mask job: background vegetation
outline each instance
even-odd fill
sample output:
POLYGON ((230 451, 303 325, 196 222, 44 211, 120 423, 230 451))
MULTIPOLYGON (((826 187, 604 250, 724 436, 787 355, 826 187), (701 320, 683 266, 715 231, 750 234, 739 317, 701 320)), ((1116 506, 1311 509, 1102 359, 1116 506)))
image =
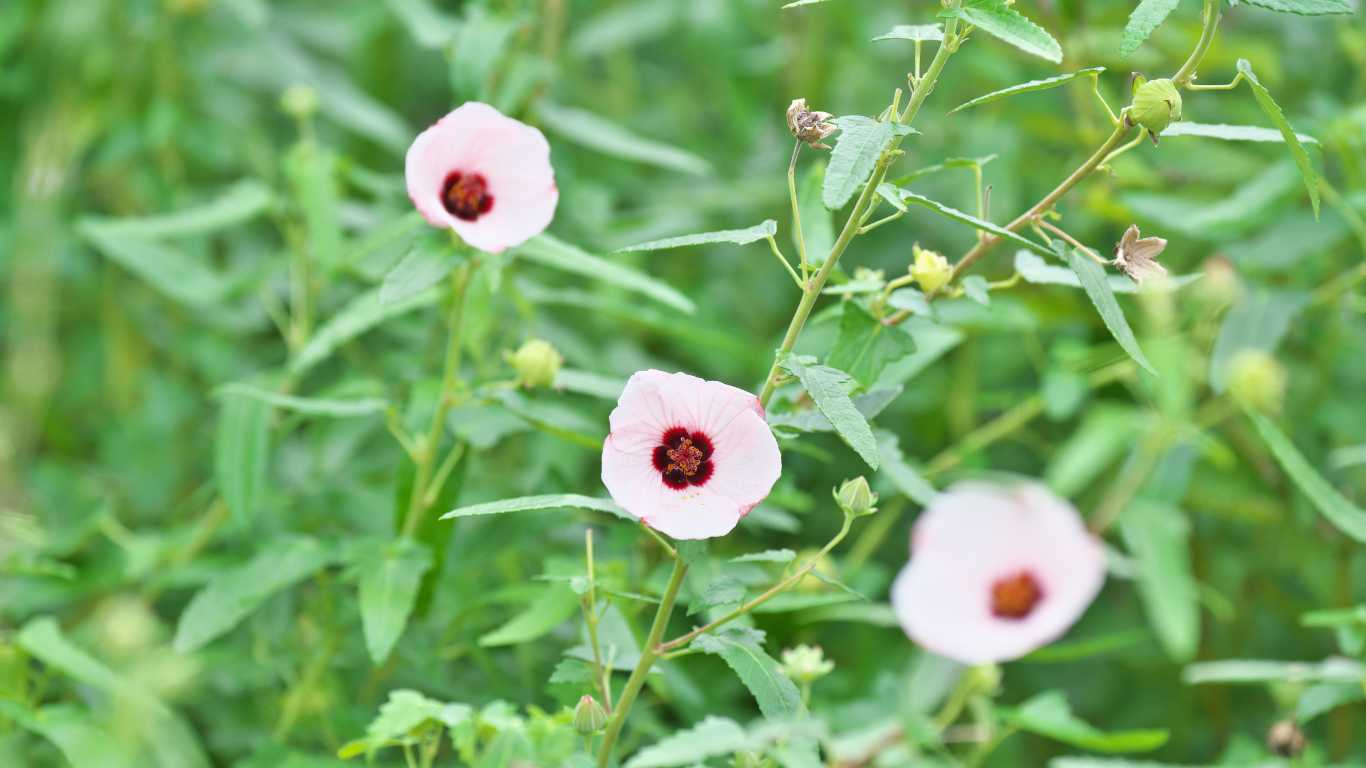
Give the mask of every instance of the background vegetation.
MULTIPOLYGON (((912 43, 870 40, 899 24, 933 22, 938 3, 841 0, 783 11, 775 0, 558 0, 282 2, 255 0, 9 0, 0 11, 0 218, 0 764, 322 766, 366 729, 395 688, 484 709, 454 737, 481 765, 550 764, 576 747, 566 711, 589 687, 574 665, 585 525, 595 529, 600 584, 614 593, 613 642, 628 650, 650 621, 647 601, 667 576, 656 545, 634 526, 594 513, 548 512, 422 522, 420 558, 432 556, 414 614, 389 654, 366 642, 358 584, 382 562, 407 505, 413 466, 385 426, 418 430, 431 410, 445 339, 433 291, 382 304, 371 331, 353 336, 328 322, 382 285, 413 237, 401 159, 414 134, 463 100, 483 99, 547 132, 562 196, 553 234, 673 288, 697 305, 692 315, 550 256, 487 259, 470 288, 465 371, 482 390, 450 416, 450 438, 465 446, 435 511, 512 496, 560 492, 601 496, 598 449, 621 381, 638 368, 681 370, 751 388, 761 383, 799 293, 760 244, 609 255, 636 241, 780 220, 779 243, 789 251, 784 108, 796 96, 832 113, 877 115, 911 66, 912 43), (503 353, 533 336, 551 341, 567 360, 559 390, 513 391, 503 353), (304 401, 272 406, 240 393, 285 382, 304 401), (291 312, 291 271, 307 263, 309 313, 291 312), (194 597, 216 583, 218 604, 194 597)), ((1287 377, 1275 422, 1356 514, 1366 493, 1366 27, 1359 16, 1303 18, 1241 5, 1228 11, 1200 82, 1228 82, 1247 58, 1300 132, 1314 136, 1325 207, 1317 222, 1284 144, 1173 137, 1130 151, 1059 204, 1068 232, 1105 253, 1130 222, 1170 240, 1164 264, 1206 278, 1163 299, 1121 301, 1163 377, 1139 375, 1075 287, 1024 285, 944 302, 936 323, 916 330, 917 351, 882 378, 902 394, 877 417, 886 465, 894 435, 905 462, 936 486, 988 470, 1043 478, 1086 513, 1122 506, 1108 587, 1063 642, 1004 668, 999 717, 1042 691, 1064 691, 1077 715, 1105 730, 1166 729, 1170 740, 1144 758, 1184 764, 1264 764, 1268 727, 1299 712, 1310 744, 1303 764, 1366 762, 1362 672, 1366 603, 1366 548, 1316 512, 1224 389, 1232 356, 1243 347, 1271 351, 1287 377), (1252 659, 1321 663, 1330 667, 1208 668, 1201 661, 1252 659)), ((1004 222, 1045 194, 1103 140, 1111 126, 1084 81, 947 115, 952 106, 1015 83, 1095 65, 1111 105, 1125 105, 1129 71, 1169 76, 1199 36, 1199 4, 1188 0, 1128 59, 1117 50, 1133 2, 1043 0, 1018 5, 1063 43, 1060 67, 976 34, 951 61, 890 177, 954 157, 984 158, 992 218, 1004 222)), ((861 755, 860 734, 924 720, 960 671, 914 649, 884 606, 919 505, 886 469, 872 478, 883 504, 820 569, 868 599, 812 579, 755 618, 772 656, 798 643, 821 644, 837 671, 814 684, 810 705, 838 755, 861 755)), ((722 576, 753 590, 784 566, 726 561, 749 551, 819 548, 841 525, 829 489, 869 469, 831 434, 785 438, 784 476, 774 494, 694 570, 684 595, 697 603, 722 576)), ((750 722, 756 700, 714 655, 663 664, 627 729, 627 752, 714 715, 750 722)), ((955 257, 974 243, 973 230, 919 209, 855 242, 835 282, 863 267, 903 275, 915 242, 955 257)), ((1270 127, 1247 87, 1186 96, 1186 120, 1270 127)), ((1085 748, 1023 732, 1002 740, 987 765, 1038 765, 1085 748)), ((916 192, 973 211, 973 172, 952 168, 915 180, 916 192)), ((836 297, 819 308, 800 349, 821 355, 832 345, 840 311, 836 297)), ((952 757, 911 747, 888 752, 884 765, 946 765, 952 757)), ((996 281, 1013 275, 1013 249, 997 248, 977 270, 996 281)), ((824 159, 807 151, 800 170, 808 181, 824 159)), ((814 207, 807 237, 830 239, 814 207)))

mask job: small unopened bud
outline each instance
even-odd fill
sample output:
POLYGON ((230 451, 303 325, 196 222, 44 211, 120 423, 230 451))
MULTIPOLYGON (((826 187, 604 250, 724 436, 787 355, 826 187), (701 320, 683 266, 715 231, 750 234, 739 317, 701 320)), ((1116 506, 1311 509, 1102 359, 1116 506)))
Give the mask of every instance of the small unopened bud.
POLYGON ((922 249, 916 244, 913 248, 914 262, 910 268, 909 272, 919 285, 922 291, 927 294, 934 293, 944 286, 951 278, 953 270, 946 258, 941 254, 935 251, 922 249))
POLYGON ((765 757, 761 754, 753 751, 746 750, 735 753, 732 759, 732 768, 771 768, 774 764, 771 760, 765 757))
POLYGON ((1180 120, 1182 115, 1182 100, 1178 89, 1171 79, 1158 79, 1145 82, 1135 90, 1133 102, 1129 112, 1130 120, 1147 130, 1150 136, 1155 140, 1172 122, 1180 120))
POLYGON ((1298 757, 1306 747, 1306 739, 1303 732, 1293 720, 1284 720, 1274 724, 1269 730, 1267 736, 1267 747, 1278 756, 1289 758, 1298 757))
POLYGON ((1236 268, 1230 260, 1223 256, 1212 256, 1204 262, 1201 279, 1193 286, 1195 295, 1202 302, 1212 307, 1222 307, 1233 303, 1241 294, 1241 282, 1236 268))
POLYGON ((834 662, 825 659, 822 649, 818 646, 800 645, 782 652, 782 670, 792 680, 803 683, 813 682, 831 673, 835 667, 834 662))
POLYGON ((1245 350, 1236 354, 1230 364, 1228 381, 1229 391, 1236 402, 1254 410, 1274 413, 1279 411, 1284 399, 1288 376, 1283 366, 1268 353, 1261 350, 1245 350))
POLYGON ((281 96, 280 105, 284 112, 298 120, 305 120, 309 118, 317 111, 319 104, 319 97, 317 92, 313 87, 303 84, 296 84, 288 87, 281 96))
POLYGON ((602 731, 606 726, 608 717, 604 708, 590 695, 583 695, 574 709, 573 720, 573 726, 579 734, 590 735, 602 731))
POLYGON ((786 114, 788 127, 794 137, 815 149, 831 149, 821 142, 836 131, 837 127, 827 121, 834 116, 830 113, 808 109, 805 98, 798 98, 791 103, 786 114))
POLYGON ((553 385, 563 363, 563 358, 550 343, 539 339, 532 339, 525 342, 519 349, 512 353, 505 353, 505 357, 516 372, 518 385, 527 388, 548 387, 553 385))
POLYGON ((971 668, 966 674, 970 676, 970 684, 975 691, 985 694, 994 694, 1000 686, 1002 679, 1002 673, 999 666, 995 664, 983 664, 971 668))
POLYGON ((846 515, 857 517, 874 514, 877 510, 878 495, 872 491, 867 481, 862 475, 851 480, 846 480, 835 493, 837 504, 846 515))

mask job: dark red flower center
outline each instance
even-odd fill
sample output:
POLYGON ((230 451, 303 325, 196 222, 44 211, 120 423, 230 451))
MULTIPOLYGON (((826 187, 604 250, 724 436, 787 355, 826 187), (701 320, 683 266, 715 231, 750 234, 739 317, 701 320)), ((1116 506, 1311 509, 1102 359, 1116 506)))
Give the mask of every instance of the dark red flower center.
POLYGON ((446 178, 442 190, 442 202, 447 211, 457 218, 467 221, 474 221, 491 210, 494 202, 493 196, 489 194, 486 179, 480 174, 455 171, 446 178))
POLYGON ((1042 587, 1032 573, 1023 570, 1015 574, 998 580, 992 586, 991 592, 992 604, 992 612, 996 617, 1011 620, 1021 620, 1029 616, 1044 596, 1042 587))
POLYGON ((700 486, 706 483, 713 473, 711 458, 714 449, 710 440, 703 432, 690 431, 681 427, 675 427, 664 433, 658 446, 653 450, 653 465, 661 474, 663 482, 672 489, 681 490, 691 485, 700 486))

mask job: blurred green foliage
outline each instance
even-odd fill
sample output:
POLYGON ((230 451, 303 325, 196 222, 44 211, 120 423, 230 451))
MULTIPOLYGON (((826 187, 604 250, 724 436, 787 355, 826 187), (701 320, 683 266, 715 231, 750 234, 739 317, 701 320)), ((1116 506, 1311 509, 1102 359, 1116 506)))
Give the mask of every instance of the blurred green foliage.
MULTIPOLYGON (((410 499, 414 470, 385 423, 419 432, 434 407, 444 343, 439 295, 426 287, 387 304, 378 298, 418 230, 401 178, 403 153, 416 132, 464 100, 481 99, 546 131, 562 195, 554 236, 675 288, 697 312, 564 267, 564 252, 489 257, 471 277, 465 342, 467 379, 485 386, 517 377, 503 353, 544 338, 565 357, 558 391, 503 391, 453 411, 450 436, 464 446, 433 509, 547 492, 601 495, 598 448, 621 380, 637 369, 683 370, 749 388, 761 383, 798 293, 758 243, 611 255, 632 242, 779 220, 781 246, 791 252, 784 171, 792 147, 782 113, 794 97, 836 114, 877 115, 911 67, 913 42, 870 40, 896 25, 934 22, 937 3, 841 0, 783 11, 776 0, 350 0, 8 0, 0 19, 0 333, 0 765, 143 765, 321 766, 363 733, 394 688, 421 690, 415 724, 447 723, 463 755, 551 762, 574 752, 569 709, 589 687, 561 657, 581 642, 572 579, 582 574, 584 526, 598 534, 599 583, 615 597, 607 628, 628 657, 668 570, 636 527, 587 511, 421 521, 417 554, 391 543, 410 499), (421 591, 407 629, 361 629, 367 590, 421 591), (375 570, 409 557, 421 584, 374 583, 375 570), (305 317, 297 308, 298 264, 309 263, 305 317), (264 402, 241 389, 306 399, 264 402), (345 309, 351 329, 327 324, 345 309)), ((1128 152, 1057 205, 1067 232, 1105 254, 1130 222, 1171 241, 1162 261, 1176 274, 1205 273, 1182 291, 1120 301, 1161 377, 1136 375, 1080 290, 1027 284, 936 304, 936 322, 911 325, 918 351, 882 373, 902 393, 878 417, 881 509, 828 564, 828 574, 870 598, 862 603, 817 580, 756 619, 772 656, 799 643, 820 644, 837 671, 813 685, 811 708, 849 754, 856 735, 933 707, 950 670, 913 648, 885 609, 888 582, 905 561, 919 467, 935 486, 984 470, 1042 477, 1087 514, 1120 514, 1128 482, 1143 488, 1110 539, 1116 563, 1105 591, 1064 641, 1004 669, 1002 721, 1038 735, 1030 718, 1061 717, 1048 691, 1064 691, 1074 713, 1106 731, 1170 730, 1154 758, 1178 764, 1260 764, 1270 724, 1309 707, 1307 765, 1366 759, 1360 666, 1316 686, 1261 668, 1246 688, 1191 679, 1194 660, 1363 658, 1366 549, 1323 519, 1262 438, 1280 429, 1349 505, 1366 499, 1366 27, 1360 17, 1298 18, 1244 5, 1229 9, 1199 82, 1228 83, 1246 58, 1298 130, 1318 139, 1310 154, 1326 183, 1318 221, 1283 144, 1171 136, 1128 152), (1269 353, 1284 371, 1283 396, 1244 357, 1248 348, 1269 353), (1240 407, 1281 407, 1275 424, 1240 407)), ((889 178, 956 157, 984 157, 990 219, 1004 221, 1046 194, 1112 130, 1086 80, 945 114, 987 91, 1094 65, 1109 104, 1125 105, 1129 71, 1169 76, 1199 34, 1198 4, 1188 0, 1128 59, 1117 53, 1132 2, 1043 0, 1017 4, 1063 43, 1060 68, 976 34, 951 61, 889 178)), ((725 561, 748 551, 819 548, 841 524, 829 491, 868 469, 835 437, 780 428, 786 465, 776 492, 690 574, 685 594, 698 601, 722 578, 750 591, 784 566, 725 561)), ((710 653, 660 666, 626 737, 631 750, 718 715, 749 721, 756 702, 710 653)), ((848 284, 859 267, 903 275, 916 243, 956 257, 975 243, 973 230, 915 207, 852 246, 835 281, 848 284)), ((1186 121, 1271 127, 1247 87, 1185 96, 1186 121)), ((807 151, 800 168, 805 230, 814 254, 839 231, 818 203, 820 163, 807 151)), ((965 211, 976 210, 972 169, 950 168, 914 180, 916 192, 965 211)), ((1036 765, 1077 750, 1032 734, 1004 740, 987 764, 1036 765)), ((818 308, 798 350, 824 357, 842 329, 839 297, 818 308)), ((993 281, 1014 275, 1013 247, 990 252, 976 272, 993 281)), ((891 755, 885 765, 938 765, 948 758, 891 755)))

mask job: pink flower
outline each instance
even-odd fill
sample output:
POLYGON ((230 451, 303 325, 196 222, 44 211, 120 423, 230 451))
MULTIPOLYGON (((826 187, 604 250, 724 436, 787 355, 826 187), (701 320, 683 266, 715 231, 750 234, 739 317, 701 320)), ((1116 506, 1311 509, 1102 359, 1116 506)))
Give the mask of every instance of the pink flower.
POLYGON ((553 218, 559 196, 549 158, 549 146, 540 130, 505 116, 487 104, 469 101, 442 118, 416 138, 406 154, 405 175, 409 197, 423 217, 433 226, 453 229, 468 245, 493 254, 522 243, 545 230, 553 218))
POLYGON ((1106 559, 1099 541, 1087 531, 1074 508, 1039 484, 1025 484, 1009 487, 966 482, 936 497, 917 521, 912 536, 912 558, 893 584, 892 600, 900 622, 911 639, 930 650, 968 665, 1016 659, 1060 637, 1080 616, 1103 586, 1106 559))
POLYGON ((699 539, 725 535, 768 494, 781 472, 781 458, 777 443, 764 418, 764 411, 755 395, 735 387, 681 373, 669 374, 649 369, 632 375, 610 417, 610 431, 603 448, 602 479, 613 499, 628 512, 650 526, 676 539, 699 539))

